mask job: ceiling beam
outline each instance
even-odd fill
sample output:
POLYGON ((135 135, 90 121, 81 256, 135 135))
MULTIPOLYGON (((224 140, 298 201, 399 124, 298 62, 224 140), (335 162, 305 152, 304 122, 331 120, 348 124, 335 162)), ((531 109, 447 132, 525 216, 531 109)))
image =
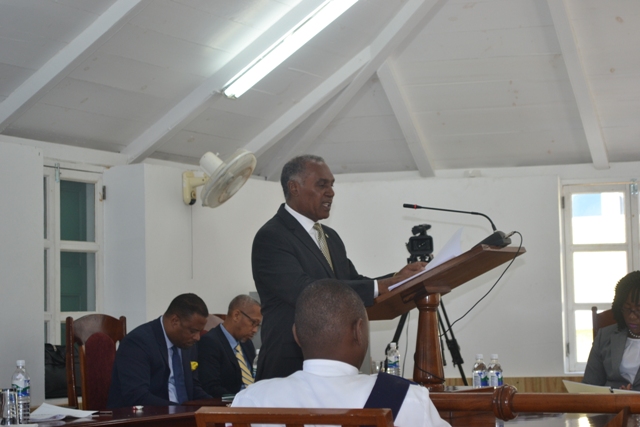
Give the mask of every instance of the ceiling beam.
POLYGON ((418 168, 420 175, 424 177, 434 177, 435 175, 433 168, 429 160, 429 152, 427 140, 417 127, 415 118, 411 113, 407 99, 404 93, 397 83, 398 80, 390 59, 388 59, 377 71, 377 75, 402 131, 409 149, 418 168))
POLYGON ((371 78, 382 64, 400 45, 413 31, 415 27, 421 24, 425 25, 433 18, 446 2, 446 0, 409 0, 382 30, 369 47, 371 51, 371 59, 356 75, 343 91, 333 99, 323 113, 311 122, 305 122, 288 136, 295 141, 292 148, 281 153, 263 170, 267 179, 278 180, 277 174, 288 159, 300 154, 305 154, 324 129, 330 124, 357 93, 371 78))
POLYGON ((609 169, 609 162, 604 137, 597 110, 580 56, 576 39, 572 29, 565 0, 547 0, 569 78, 580 115, 593 163, 596 169, 609 169))
POLYGON ((346 86, 357 71, 371 59, 369 48, 365 48, 302 99, 276 120, 247 144, 245 145, 244 149, 251 151, 258 157, 262 155, 320 107, 324 104, 346 86))
POLYGON ((15 119, 28 110, 52 88, 69 74, 76 67, 87 58, 143 8, 149 0, 118 0, 101 15, 79 35, 34 73, 5 99, 0 105, 0 132, 6 129, 15 119))
POLYGON ((292 9, 239 53, 219 70, 200 84, 189 94, 170 109, 165 114, 122 150, 121 153, 126 155, 131 163, 141 162, 178 133, 195 118, 209 107, 211 102, 224 99, 221 90, 224 85, 249 63, 268 48, 299 22, 307 16, 321 4, 322 0, 308 0, 300 3, 292 9))

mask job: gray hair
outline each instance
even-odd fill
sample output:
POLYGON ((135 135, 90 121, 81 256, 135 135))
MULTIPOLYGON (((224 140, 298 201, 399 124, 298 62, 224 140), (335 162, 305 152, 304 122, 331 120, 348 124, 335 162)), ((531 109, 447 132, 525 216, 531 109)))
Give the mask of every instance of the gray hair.
POLYGON ((306 171, 306 166, 308 162, 325 163, 324 159, 319 156, 307 154, 298 156, 291 159, 285 164, 282 170, 280 181, 284 192, 285 200, 289 200, 290 196, 288 184, 292 180, 302 184, 302 179, 306 171))

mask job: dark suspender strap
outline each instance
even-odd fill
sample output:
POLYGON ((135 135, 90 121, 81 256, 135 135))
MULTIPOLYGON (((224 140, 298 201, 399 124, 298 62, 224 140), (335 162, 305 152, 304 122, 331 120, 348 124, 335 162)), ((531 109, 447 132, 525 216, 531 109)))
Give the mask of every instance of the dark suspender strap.
POLYGON ((392 411, 393 419, 395 420, 410 386, 413 382, 397 376, 384 373, 379 373, 373 388, 364 408, 390 408, 392 411))

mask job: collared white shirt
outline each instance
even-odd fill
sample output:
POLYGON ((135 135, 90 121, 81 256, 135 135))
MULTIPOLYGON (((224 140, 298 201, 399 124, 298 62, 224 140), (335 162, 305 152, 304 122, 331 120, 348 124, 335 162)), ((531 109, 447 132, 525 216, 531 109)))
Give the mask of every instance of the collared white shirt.
MULTIPOLYGON (((164 317, 160 315, 160 320, 168 351, 168 362, 170 370, 170 374, 168 384, 168 390, 169 400, 173 402, 178 402, 177 394, 175 384, 172 359, 172 348, 174 345, 167 336, 162 319, 164 317)), ((179 352, 181 358, 181 352, 179 352)))
MULTIPOLYGON (((319 248, 320 248, 316 231, 313 227, 315 222, 301 214, 296 211, 287 204, 285 202, 285 208, 300 224, 303 228, 308 233, 319 248)), ((374 299, 379 295, 378 288, 378 284, 377 280, 374 280, 374 299)))
MULTIPOLYGON (((376 375, 364 375, 358 373, 358 369, 351 365, 336 360, 313 359, 304 361, 302 371, 298 371, 286 378, 277 378, 259 381, 237 394, 232 403, 231 407, 282 407, 305 408, 363 408, 372 390, 376 380, 376 375)), ((448 423, 441 419, 437 410, 429 398, 429 393, 426 388, 418 385, 411 385, 409 389, 394 423, 397 427, 449 427, 448 423)))
POLYGON ((631 384, 633 384, 640 365, 640 339, 635 339, 627 337, 625 348, 620 366, 620 375, 624 378, 631 384))

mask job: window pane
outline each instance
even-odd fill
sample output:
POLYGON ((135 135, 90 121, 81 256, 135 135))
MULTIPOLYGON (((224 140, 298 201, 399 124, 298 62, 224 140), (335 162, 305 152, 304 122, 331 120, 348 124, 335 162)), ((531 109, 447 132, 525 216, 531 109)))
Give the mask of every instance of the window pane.
POLYGON ((624 194, 620 192, 605 192, 601 193, 584 193, 572 195, 572 224, 573 244, 579 244, 625 243, 626 239, 624 194))
POLYGON ((66 344, 66 326, 65 322, 61 322, 60 325, 61 334, 60 337, 61 337, 60 341, 60 345, 63 346, 66 344))
POLYGON ((61 251, 61 286, 60 295, 61 305, 60 309, 64 312, 75 311, 95 311, 96 304, 95 291, 95 253, 89 253, 67 252, 61 251))
POLYGON ((577 357, 577 363, 587 363, 589 353, 592 346, 593 339, 592 318, 592 314, 590 310, 577 310, 575 313, 576 337, 577 357))
POLYGON ((60 181, 60 235, 62 240, 79 241, 87 241, 91 242, 95 241, 95 185, 91 183, 86 183, 70 181, 60 181))
POLYGON ((628 272, 627 261, 627 253, 624 251, 609 251, 605 252, 576 252, 573 254, 574 298, 575 303, 610 303, 613 301, 615 285, 628 272))

